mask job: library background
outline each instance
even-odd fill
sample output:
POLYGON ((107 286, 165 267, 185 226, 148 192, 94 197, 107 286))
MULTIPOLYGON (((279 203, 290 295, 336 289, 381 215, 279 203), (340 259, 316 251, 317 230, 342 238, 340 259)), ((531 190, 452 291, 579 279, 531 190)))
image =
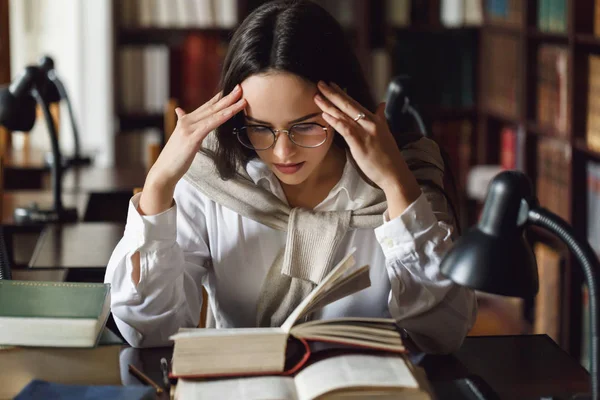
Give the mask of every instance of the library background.
MULTIPOLYGON (((345 27, 377 99, 384 101, 388 82, 396 75, 410 76, 409 99, 422 116, 428 133, 440 144, 450 158, 457 186, 463 229, 476 222, 490 176, 503 169, 521 169, 532 179, 540 204, 571 223, 580 237, 587 237, 595 252, 600 253, 600 42, 600 1, 594 0, 319 0, 345 27)), ((112 103, 111 113, 115 122, 110 142, 116 166, 151 165, 175 124, 174 108, 178 105, 190 111, 214 96, 227 43, 238 22, 262 2, 258 0, 112 0, 110 16, 112 103)), ((540 292, 534 299, 524 300, 479 294, 480 313, 471 335, 546 333, 576 358, 586 353, 586 292, 579 266, 563 244, 552 236, 532 228, 526 233, 535 250, 540 278, 540 292)), ((15 44, 7 25, 14 11, 8 0, 0 0, 0 84, 8 83, 17 71, 10 70, 8 43, 15 44)))

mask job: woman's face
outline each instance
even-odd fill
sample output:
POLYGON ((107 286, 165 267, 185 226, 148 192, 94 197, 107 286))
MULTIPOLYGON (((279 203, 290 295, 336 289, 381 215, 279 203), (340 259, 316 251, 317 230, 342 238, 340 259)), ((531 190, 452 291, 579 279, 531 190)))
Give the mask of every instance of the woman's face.
POLYGON ((259 125, 267 126, 275 130, 287 130, 296 124, 315 122, 327 128, 327 139, 322 145, 312 148, 301 147, 292 142, 284 132, 277 133, 277 140, 270 149, 256 151, 259 157, 273 172, 283 184, 296 185, 303 183, 311 176, 318 176, 322 171, 320 167, 329 156, 333 141, 334 130, 324 121, 321 115, 321 111, 314 101, 314 97, 317 92, 316 85, 293 74, 281 72, 266 74, 254 75, 241 82, 244 97, 248 104, 245 110, 246 126, 259 125))

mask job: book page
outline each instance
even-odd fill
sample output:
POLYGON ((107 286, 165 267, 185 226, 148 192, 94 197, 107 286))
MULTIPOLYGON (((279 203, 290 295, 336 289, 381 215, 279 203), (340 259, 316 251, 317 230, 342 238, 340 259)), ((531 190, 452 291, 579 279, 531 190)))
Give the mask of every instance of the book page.
POLYGON ((289 333, 292 327, 295 323, 305 311, 313 302, 315 298, 328 289, 330 290, 333 283, 341 278, 344 274, 346 272, 356 264, 353 255, 356 249, 352 248, 348 254, 335 266, 323 280, 293 311, 282 325, 281 327, 284 331, 289 333))
POLYGON ((359 354, 349 354, 323 360, 309 366, 296 375, 295 380, 298 400, 305 400, 314 399, 327 393, 340 390, 356 391, 366 389, 370 391, 386 392, 415 389, 419 389, 418 383, 403 357, 394 356, 359 354))
POLYGON ((205 399, 209 400, 218 399, 253 399, 276 400, 284 399, 297 400, 293 377, 279 377, 267 376, 261 377, 211 380, 207 381, 195 380, 179 379, 176 388, 175 399, 205 399))
POLYGON ((369 287, 371 285, 369 273, 369 266, 365 265, 341 278, 335 282, 328 288, 326 288, 317 296, 313 300, 298 318, 301 318, 309 313, 322 308, 331 303, 352 294, 369 287))

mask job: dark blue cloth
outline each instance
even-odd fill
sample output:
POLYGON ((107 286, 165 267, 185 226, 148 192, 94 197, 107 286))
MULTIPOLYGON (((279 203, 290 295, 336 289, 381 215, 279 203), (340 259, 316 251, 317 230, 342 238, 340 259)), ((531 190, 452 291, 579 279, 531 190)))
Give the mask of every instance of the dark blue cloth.
POLYGON ((156 393, 153 388, 146 386, 107 386, 71 385, 54 383, 37 380, 32 380, 15 398, 15 400, 51 399, 64 400, 98 400, 102 399, 123 400, 152 400, 156 399, 156 393))

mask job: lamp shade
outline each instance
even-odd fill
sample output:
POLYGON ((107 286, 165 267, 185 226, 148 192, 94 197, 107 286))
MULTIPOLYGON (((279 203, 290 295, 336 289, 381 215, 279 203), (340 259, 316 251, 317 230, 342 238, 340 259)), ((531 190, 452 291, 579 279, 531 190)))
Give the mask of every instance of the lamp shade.
POLYGON ((478 224, 461 237, 443 259, 440 268, 441 273, 458 284, 489 293, 526 298, 530 298, 536 295, 539 287, 536 261, 532 250, 524 236, 524 230, 530 205, 535 201, 531 192, 531 184, 526 176, 518 172, 506 171, 496 176, 490 184, 483 211, 478 224))

